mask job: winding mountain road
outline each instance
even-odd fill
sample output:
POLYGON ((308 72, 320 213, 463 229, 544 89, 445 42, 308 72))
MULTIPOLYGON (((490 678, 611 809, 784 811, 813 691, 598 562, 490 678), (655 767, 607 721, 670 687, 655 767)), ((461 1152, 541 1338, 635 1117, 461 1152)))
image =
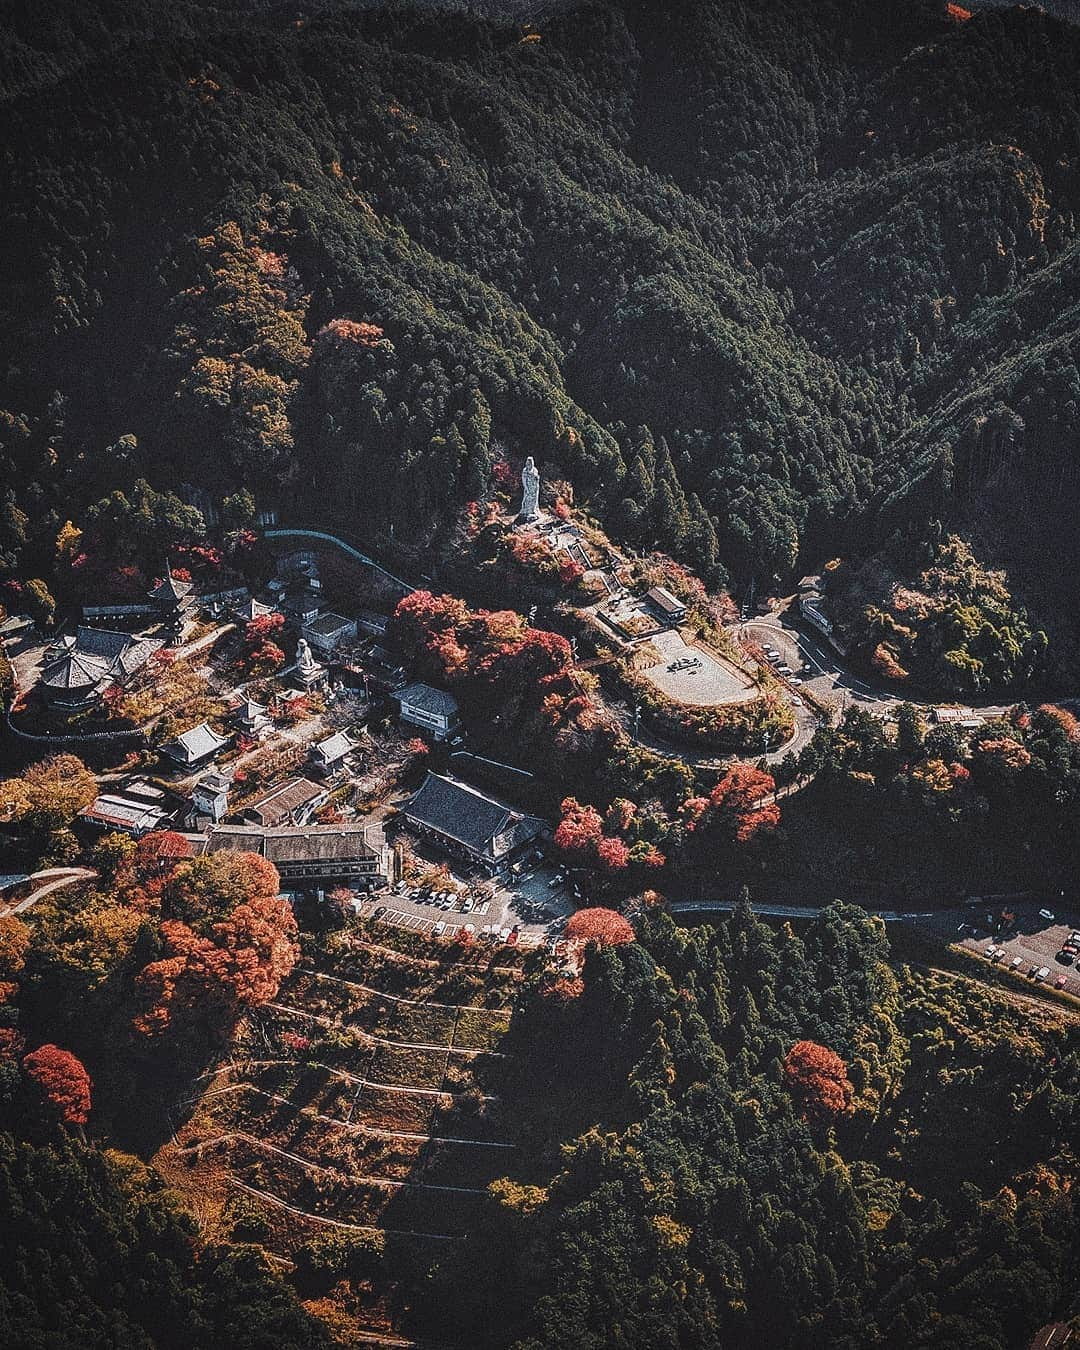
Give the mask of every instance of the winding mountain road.
POLYGON ((27 911, 40 900, 60 889, 67 887, 77 882, 95 879, 98 874, 94 869, 79 867, 45 869, 31 875, 29 880, 43 882, 30 895, 13 905, 0 907, 0 917, 19 915, 27 911))

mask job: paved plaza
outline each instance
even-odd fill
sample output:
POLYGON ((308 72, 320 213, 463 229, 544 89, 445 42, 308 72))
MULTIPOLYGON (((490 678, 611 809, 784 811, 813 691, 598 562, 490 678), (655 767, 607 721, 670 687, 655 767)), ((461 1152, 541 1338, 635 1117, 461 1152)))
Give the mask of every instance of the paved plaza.
POLYGON ((660 662, 644 670, 645 675, 664 695, 677 702, 697 706, 709 706, 742 702, 754 697, 757 687, 733 665, 723 662, 704 649, 686 643, 678 631, 672 629, 657 634, 648 640, 660 654, 660 662))

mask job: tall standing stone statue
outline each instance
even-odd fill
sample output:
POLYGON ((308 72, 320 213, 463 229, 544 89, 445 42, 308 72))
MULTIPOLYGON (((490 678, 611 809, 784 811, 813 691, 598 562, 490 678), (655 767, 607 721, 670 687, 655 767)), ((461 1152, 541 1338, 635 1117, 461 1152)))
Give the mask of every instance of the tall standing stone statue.
POLYGON ((526 520, 534 520, 539 514, 539 501, 540 475, 531 454, 526 460, 522 472, 522 487, 523 491, 520 517, 526 520))

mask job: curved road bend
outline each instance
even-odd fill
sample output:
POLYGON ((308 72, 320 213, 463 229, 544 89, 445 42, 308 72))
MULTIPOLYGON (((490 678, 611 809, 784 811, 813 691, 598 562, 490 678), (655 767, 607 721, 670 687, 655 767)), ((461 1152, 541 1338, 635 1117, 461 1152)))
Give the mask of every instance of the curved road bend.
POLYGON ((0 917, 22 914, 48 895, 71 884, 96 878, 98 874, 96 870, 82 867, 46 869, 30 876, 30 880, 43 882, 43 884, 21 901, 13 905, 0 908, 0 917))

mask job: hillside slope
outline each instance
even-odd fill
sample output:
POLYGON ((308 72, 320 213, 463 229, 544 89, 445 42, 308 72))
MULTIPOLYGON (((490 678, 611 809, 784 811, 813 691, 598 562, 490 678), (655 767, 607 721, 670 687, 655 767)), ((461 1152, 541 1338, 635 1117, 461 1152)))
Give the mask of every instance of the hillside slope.
POLYGON ((8 3, 0 54, 3 196, 0 211, 0 454, 6 481, 0 556, 8 571, 46 575, 58 525, 140 474, 161 489, 191 482, 219 499, 246 485, 267 506, 360 529, 377 544, 431 536, 453 505, 479 495, 502 445, 569 477, 625 539, 675 551, 715 580, 785 577, 833 552, 870 548, 893 526, 934 516, 1008 534, 1009 555, 1037 565, 1044 541, 1034 522, 1049 499, 1067 516, 1080 493, 1072 435, 1078 389, 1076 303, 1080 33, 1036 10, 990 11, 956 23, 937 4, 733 3, 587 5, 531 26, 324 4, 307 18, 287 7, 98 2, 36 10, 8 3), (988 509, 1003 486, 1030 507, 1019 524, 988 509))

